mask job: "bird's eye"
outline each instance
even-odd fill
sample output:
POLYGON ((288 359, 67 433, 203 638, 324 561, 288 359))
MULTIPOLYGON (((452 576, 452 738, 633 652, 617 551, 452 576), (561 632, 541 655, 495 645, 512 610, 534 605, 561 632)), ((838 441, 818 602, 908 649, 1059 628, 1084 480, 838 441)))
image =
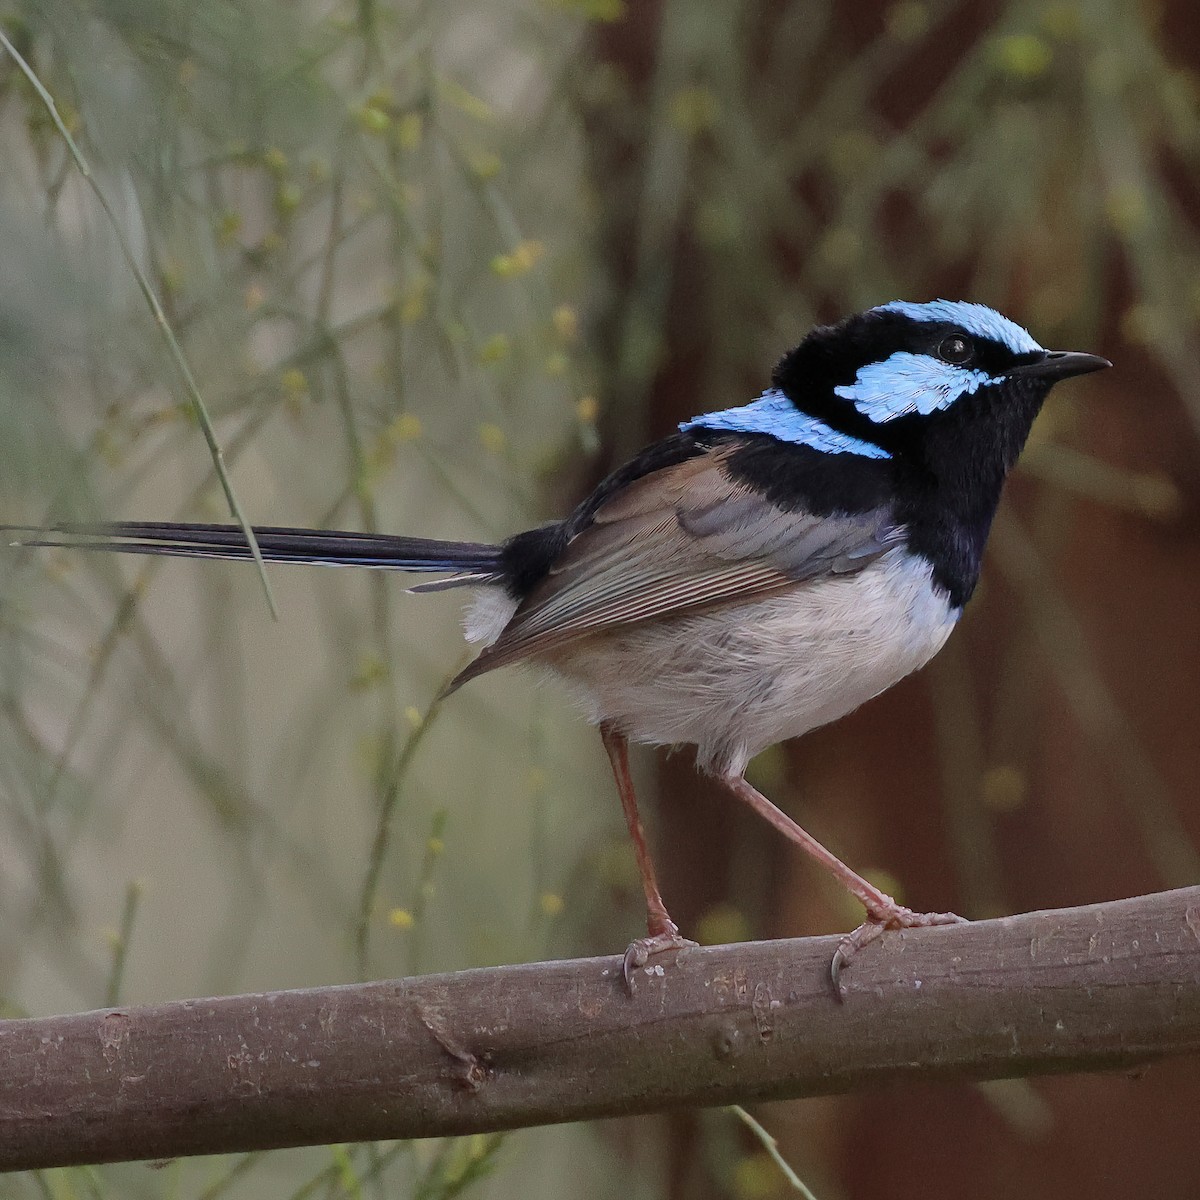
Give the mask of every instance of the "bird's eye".
POLYGON ((937 353, 942 360, 950 364, 959 365, 966 363, 973 356, 974 348, 971 342, 964 336, 957 334, 953 334, 942 340, 938 347, 937 353))

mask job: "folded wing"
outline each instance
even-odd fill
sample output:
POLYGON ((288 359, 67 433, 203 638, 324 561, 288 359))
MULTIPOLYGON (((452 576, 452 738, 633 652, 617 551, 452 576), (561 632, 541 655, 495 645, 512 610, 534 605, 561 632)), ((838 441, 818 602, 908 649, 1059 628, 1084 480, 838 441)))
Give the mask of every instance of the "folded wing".
POLYGON ((819 576, 860 570, 896 543, 898 531, 889 511, 878 509, 858 514, 818 515, 779 507, 728 473, 728 451, 719 450, 643 476, 599 507, 591 524, 574 537, 546 577, 524 598, 498 640, 456 678, 454 688, 485 671, 547 651, 573 640, 642 621, 673 616, 773 592, 819 576))

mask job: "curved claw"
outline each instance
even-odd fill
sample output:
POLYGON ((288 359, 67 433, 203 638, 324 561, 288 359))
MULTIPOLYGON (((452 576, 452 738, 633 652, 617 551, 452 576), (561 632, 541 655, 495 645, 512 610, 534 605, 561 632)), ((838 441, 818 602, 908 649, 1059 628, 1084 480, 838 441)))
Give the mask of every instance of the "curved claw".
POLYGON ((841 972, 858 952, 888 930, 968 923, 966 919, 954 913, 918 913, 897 904, 892 909, 869 913, 867 921, 840 939, 830 963, 830 978, 837 1000, 844 1003, 845 993, 841 980, 841 972))
POLYGON ((840 980, 841 971, 860 950, 881 935, 887 927, 884 923, 868 920, 840 939, 836 948, 830 964, 830 979, 839 1002, 843 1002, 846 997, 840 980))
POLYGON ((627 991, 632 997, 633 991, 633 972, 645 965, 651 956, 667 951, 695 947, 697 943, 681 936, 676 929, 634 940, 626 949, 622 962, 622 977, 627 991))

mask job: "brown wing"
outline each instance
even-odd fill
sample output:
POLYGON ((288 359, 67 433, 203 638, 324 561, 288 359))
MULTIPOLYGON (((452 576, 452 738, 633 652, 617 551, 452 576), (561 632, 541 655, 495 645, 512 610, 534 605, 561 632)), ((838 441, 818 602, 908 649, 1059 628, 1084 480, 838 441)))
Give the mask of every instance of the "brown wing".
POLYGON ((859 570, 895 543, 896 528, 887 511, 875 510, 866 514, 822 516, 782 509, 728 474, 722 450, 642 476, 600 507, 591 524, 571 541, 544 580, 525 598, 496 642, 457 677, 454 687, 483 672, 602 630, 764 594, 820 575, 859 570))

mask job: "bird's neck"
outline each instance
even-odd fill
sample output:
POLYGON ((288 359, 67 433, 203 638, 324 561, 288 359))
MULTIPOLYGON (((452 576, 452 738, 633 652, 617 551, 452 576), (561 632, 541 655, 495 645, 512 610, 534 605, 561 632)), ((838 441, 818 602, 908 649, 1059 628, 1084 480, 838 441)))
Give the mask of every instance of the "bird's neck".
POLYGON ((935 582, 948 593, 952 604, 961 607, 970 598, 978 581, 985 546, 1005 481, 1026 440, 1042 398, 1030 396, 1025 403, 1014 403, 1010 396, 1003 421, 959 423, 948 421, 929 429, 921 447, 919 460, 911 465, 908 484, 903 488, 905 517, 911 547, 931 561, 935 582))

